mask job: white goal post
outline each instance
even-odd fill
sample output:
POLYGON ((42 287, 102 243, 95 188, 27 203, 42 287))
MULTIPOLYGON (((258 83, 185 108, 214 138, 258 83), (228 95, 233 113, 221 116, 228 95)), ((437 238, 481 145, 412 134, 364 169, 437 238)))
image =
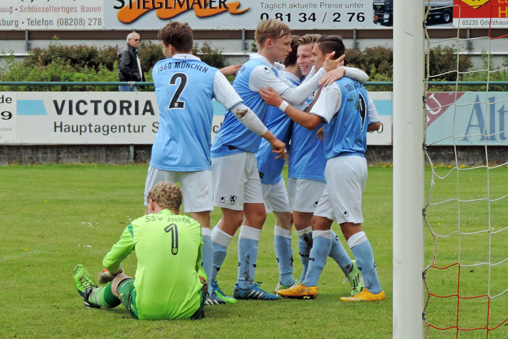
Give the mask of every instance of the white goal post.
POLYGON ((424 233, 422 212, 424 205, 424 154, 423 150, 424 134, 424 31, 423 27, 424 5, 422 0, 395 0, 394 5, 394 20, 393 31, 394 49, 393 66, 394 70, 393 101, 393 234, 393 338, 424 338, 424 323, 422 319, 424 304, 424 293, 422 275, 424 268, 424 233))

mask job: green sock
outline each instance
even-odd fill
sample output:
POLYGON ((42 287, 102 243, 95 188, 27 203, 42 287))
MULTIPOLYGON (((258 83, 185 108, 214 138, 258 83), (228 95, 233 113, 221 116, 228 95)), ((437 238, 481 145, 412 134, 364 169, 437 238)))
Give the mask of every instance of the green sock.
POLYGON ((88 300, 92 305, 107 308, 113 308, 121 304, 121 300, 114 296, 112 292, 111 283, 107 285, 102 287, 93 288, 92 291, 88 297, 88 300))

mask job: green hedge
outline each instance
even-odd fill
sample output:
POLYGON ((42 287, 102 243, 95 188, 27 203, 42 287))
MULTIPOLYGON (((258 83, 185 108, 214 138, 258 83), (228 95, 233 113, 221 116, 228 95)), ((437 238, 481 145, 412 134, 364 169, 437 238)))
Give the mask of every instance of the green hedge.
MULTIPOLYGON (((63 46, 58 43, 58 39, 54 39, 54 43, 46 49, 36 48, 31 51, 30 55, 22 61, 16 62, 13 56, 7 58, 5 66, 0 69, 0 81, 52 82, 114 82, 119 81, 117 72, 118 54, 124 46, 106 47, 100 48, 85 45, 63 46)), ((146 82, 152 82, 151 68, 164 57, 160 43, 142 42, 139 48, 139 55, 142 69, 145 74, 146 82)), ((113 91, 117 90, 117 86, 36 86, 0 86, 0 90, 5 91, 89 91, 96 90, 113 91)), ((201 47, 197 43, 193 49, 193 53, 197 55, 205 62, 212 66, 219 68, 227 66, 226 60, 220 51, 211 48, 209 44, 205 42, 201 47)), ((138 91, 153 91, 153 86, 139 86, 138 91)))
MULTIPOLYGON (((118 51, 124 46, 106 47, 99 48, 92 46, 79 45, 71 46, 61 46, 56 39, 53 44, 46 49, 35 48, 23 61, 15 61, 13 56, 7 58, 5 66, 0 69, 0 81, 18 81, 41 82, 49 81, 96 82, 118 82, 117 67, 118 51)), ((488 79, 492 81, 508 79, 506 70, 498 70, 489 73, 487 69, 493 70, 489 62, 489 56, 484 54, 484 71, 470 72, 473 65, 469 56, 457 55, 453 49, 448 47, 436 47, 428 52, 426 56, 430 60, 428 70, 430 74, 441 74, 436 77, 432 77, 431 81, 484 81, 488 79)), ((389 48, 378 46, 359 51, 355 50, 348 50, 346 58, 347 65, 365 70, 369 75, 369 81, 392 81, 393 75, 393 52, 389 48)), ((151 69, 156 62, 164 58, 160 44, 149 42, 142 42, 139 49, 141 65, 148 82, 152 82, 151 69)), ((50 86, 40 87, 18 86, 0 86, 0 90, 7 91, 87 91, 98 90, 113 91, 117 90, 117 86, 98 87, 94 86, 50 86)), ((227 66, 226 60, 220 51, 212 48, 206 41, 201 47, 197 43, 193 49, 193 53, 197 55, 205 62, 215 67, 220 68, 227 66)), ((373 90, 391 90, 391 86, 377 87, 369 88, 373 90)), ((139 87, 138 90, 151 91, 153 87, 139 87)), ((456 90, 449 87, 441 87, 436 90, 456 90)), ((484 90, 484 86, 478 86, 478 90, 484 90)), ((464 90, 474 90, 470 86, 464 90)), ((496 90, 492 86, 488 89, 496 90)))

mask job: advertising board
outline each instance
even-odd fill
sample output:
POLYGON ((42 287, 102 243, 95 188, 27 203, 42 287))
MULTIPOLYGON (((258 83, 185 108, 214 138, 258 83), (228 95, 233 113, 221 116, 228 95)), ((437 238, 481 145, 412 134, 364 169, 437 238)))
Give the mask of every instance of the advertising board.
MULTIPOLYGON (((159 125, 158 108, 155 93, 140 92, 51 92, 50 96, 45 92, 0 92, 0 145, 9 145, 92 144, 153 144, 159 125)), ((391 92, 374 92, 371 96, 378 107, 381 120, 384 126, 382 133, 373 133, 368 136, 370 144, 391 145, 391 92)), ((213 125, 211 131, 212 141, 221 126, 226 110, 220 103, 213 101, 214 112, 213 125)))

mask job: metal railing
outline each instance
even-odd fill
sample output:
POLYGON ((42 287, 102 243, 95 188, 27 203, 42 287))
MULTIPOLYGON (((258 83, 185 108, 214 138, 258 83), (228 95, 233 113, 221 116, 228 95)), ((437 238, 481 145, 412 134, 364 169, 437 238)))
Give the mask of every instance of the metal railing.
POLYGON ((122 82, 118 81, 114 82, 79 82, 65 81, 43 82, 36 82, 30 81, 26 82, 20 81, 8 81, 4 82, 0 82, 0 86, 35 86, 33 87, 42 86, 100 86, 98 87, 107 86, 152 86, 155 84, 152 82, 122 82))

